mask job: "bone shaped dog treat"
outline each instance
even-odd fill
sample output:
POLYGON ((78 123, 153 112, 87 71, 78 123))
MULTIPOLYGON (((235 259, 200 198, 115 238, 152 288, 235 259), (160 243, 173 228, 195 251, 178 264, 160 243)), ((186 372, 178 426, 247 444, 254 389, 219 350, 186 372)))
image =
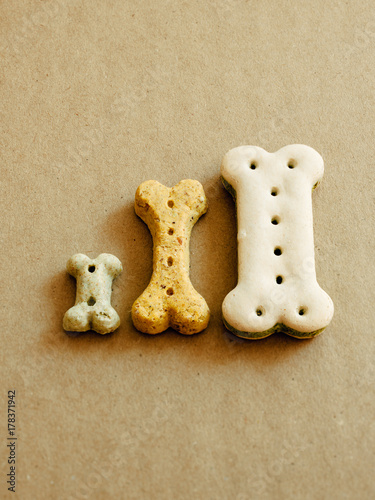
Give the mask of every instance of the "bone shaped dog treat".
POLYGON ((135 327, 142 332, 152 334, 160 333, 171 326, 182 334, 195 334, 206 328, 209 320, 209 309, 204 299, 194 288, 189 277, 189 241, 192 228, 202 214, 207 211, 207 200, 202 186, 198 181, 190 180, 183 180, 171 189, 153 180, 142 183, 138 188, 135 197, 135 210, 137 214, 148 226, 153 238, 153 272, 151 280, 148 286, 141 296, 134 302, 132 309, 132 317, 135 327))
POLYGON ((289 145, 272 154, 258 147, 244 146, 230 150, 224 157, 221 168, 223 183, 236 200, 238 228, 238 285, 225 297, 222 308, 224 322, 228 329, 240 337, 256 339, 265 337, 278 330, 298 338, 308 338, 317 335, 328 325, 333 315, 334 307, 331 299, 319 286, 316 279, 314 254, 312 206, 311 192, 323 176, 324 166, 322 157, 311 147, 300 145, 289 145))
POLYGON ((112 282, 122 271, 122 265, 118 258, 110 254, 103 253, 93 260, 82 254, 77 254, 71 257, 67 264, 67 271, 77 280, 77 288, 75 305, 66 312, 63 321, 63 328, 67 331, 77 331, 81 332, 93 330, 101 334, 109 333, 117 329, 120 324, 120 320, 117 313, 110 303, 112 288, 112 282))

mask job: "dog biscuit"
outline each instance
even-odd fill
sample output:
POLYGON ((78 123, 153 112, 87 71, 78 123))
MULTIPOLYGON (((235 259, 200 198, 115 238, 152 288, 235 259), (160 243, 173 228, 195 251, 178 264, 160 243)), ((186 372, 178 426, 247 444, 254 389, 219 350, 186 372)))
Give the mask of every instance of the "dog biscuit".
POLYGON ((314 255, 312 202, 311 193, 323 176, 324 168, 323 159, 314 149, 303 145, 290 145, 270 154, 261 148, 253 146, 243 146, 230 150, 224 157, 221 168, 221 174, 224 185, 236 200, 238 231, 238 285, 224 299, 222 309, 224 322, 227 328, 240 337, 255 339, 266 337, 279 330, 298 338, 309 338, 318 335, 329 323, 333 315, 334 307, 331 299, 319 286, 316 279, 314 255))
POLYGON ((118 258, 110 254, 103 253, 93 260, 82 254, 77 254, 71 257, 67 264, 67 272, 76 278, 77 284, 76 298, 75 305, 66 312, 63 321, 63 328, 67 331, 73 331, 84 332, 89 330, 93 330, 101 334, 106 334, 111 332, 118 328, 120 324, 120 320, 117 313, 110 303, 112 290, 112 282, 122 271, 122 265, 118 258))
POLYGON ((207 327, 209 319, 209 309, 204 299, 194 288, 189 277, 189 241, 192 228, 202 214, 207 211, 207 201, 202 185, 196 180, 183 180, 171 189, 153 180, 142 183, 138 188, 135 197, 135 212, 148 226, 153 238, 153 272, 151 280, 147 288, 132 306, 132 317, 135 327, 142 332, 150 334, 160 333, 170 326, 182 334, 192 334, 200 332, 207 327))

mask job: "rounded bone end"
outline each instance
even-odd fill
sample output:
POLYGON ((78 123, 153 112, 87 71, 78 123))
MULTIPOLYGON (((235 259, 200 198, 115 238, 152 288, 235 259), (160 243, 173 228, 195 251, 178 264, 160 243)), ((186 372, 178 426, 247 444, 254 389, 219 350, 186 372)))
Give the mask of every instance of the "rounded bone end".
POLYGON ((116 330, 120 325, 120 319, 118 314, 113 307, 109 306, 103 309, 93 311, 91 319, 91 329, 102 335, 110 333, 116 330))
POLYGON ((141 331, 142 333, 153 334, 157 334, 163 332, 170 326, 168 313, 162 303, 158 308, 157 306, 147 302, 141 297, 135 301, 132 307, 132 321, 137 330, 141 331))
POLYGON ((208 206, 208 201, 203 187, 201 183, 197 180, 187 179, 182 180, 176 185, 171 189, 171 194, 177 195, 180 202, 184 203, 193 211, 194 219, 196 220, 202 215, 207 212, 208 206))
POLYGON ((168 198, 169 192, 169 188, 168 188, 155 180, 148 180, 140 184, 137 189, 135 195, 135 205, 134 205, 136 214, 144 220, 148 217, 150 210, 152 213, 155 208, 155 203, 157 204, 161 196, 164 199, 168 198))
POLYGON ((311 338, 316 336, 322 332, 330 323, 334 314, 334 305, 329 295, 317 285, 316 290, 304 299, 286 309, 282 319, 285 333, 297 338, 311 338))
POLYGON ((291 298, 281 307, 261 297, 256 298, 238 286, 225 297, 222 308, 223 321, 227 329, 241 338, 254 339, 262 339, 276 332, 281 332, 299 339, 309 339, 317 336, 327 327, 333 317, 334 309, 333 303, 328 294, 318 287, 308 296, 302 297, 298 300, 291 298))
POLYGON ((185 306, 181 309, 177 303, 170 309, 170 321, 172 328, 184 335, 192 335, 200 332, 207 328, 210 318, 210 311, 206 302, 202 296, 200 296, 195 290, 195 297, 186 302, 185 306))
POLYGON ((90 326, 89 315, 87 311, 83 309, 80 304, 69 309, 65 314, 63 320, 63 329, 66 331, 84 332, 90 330, 90 326))
POLYGON ((182 304, 182 299, 178 298, 173 299, 172 296, 169 304, 160 298, 157 301, 157 296, 153 295, 151 299, 147 297, 148 293, 144 294, 135 301, 132 308, 132 318, 134 325, 139 331, 149 334, 156 334, 161 333, 170 327, 182 334, 186 335, 190 335, 198 333, 205 329, 208 325, 210 317, 210 312, 206 302, 196 291, 196 296, 192 299, 187 299, 185 294, 182 304))
POLYGON ((120 325, 120 319, 115 309, 110 306, 103 308, 99 308, 93 311, 88 311, 86 305, 78 304, 67 311, 64 316, 63 321, 63 327, 65 331, 84 332, 91 330, 103 335, 115 331, 120 325))
POLYGON ((92 261, 89 257, 84 254, 75 254, 68 260, 67 267, 66 265, 67 271, 71 276, 76 277, 83 272, 83 268, 84 270, 88 264, 89 265, 92 261))
POLYGON ((123 267, 121 261, 115 256, 111 254, 106 253, 102 253, 92 262, 95 263, 103 263, 110 277, 113 279, 120 275, 123 270, 123 267))

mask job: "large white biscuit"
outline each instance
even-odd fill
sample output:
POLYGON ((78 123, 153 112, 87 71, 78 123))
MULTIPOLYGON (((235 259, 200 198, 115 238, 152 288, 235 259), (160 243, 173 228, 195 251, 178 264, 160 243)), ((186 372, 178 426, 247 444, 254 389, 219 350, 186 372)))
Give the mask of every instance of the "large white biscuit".
POLYGON ((221 168, 223 183, 236 199, 238 230, 238 285, 226 296, 222 307, 224 322, 228 328, 238 336, 248 338, 263 338, 278 330, 299 338, 308 338, 319 334, 328 324, 332 318, 334 309, 332 301, 317 283, 315 270, 312 209, 312 190, 323 176, 324 166, 322 157, 312 148, 302 145, 289 145, 274 153, 269 153, 261 148, 253 146, 243 146, 231 150, 224 156, 221 168))

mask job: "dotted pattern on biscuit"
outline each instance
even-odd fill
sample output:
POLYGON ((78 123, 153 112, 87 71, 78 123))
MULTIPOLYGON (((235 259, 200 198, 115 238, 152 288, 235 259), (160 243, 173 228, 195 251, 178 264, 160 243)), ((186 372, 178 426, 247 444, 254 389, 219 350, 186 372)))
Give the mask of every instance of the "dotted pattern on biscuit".
POLYGON ((153 238, 153 272, 151 280, 148 286, 141 296, 134 302, 132 309, 132 317, 135 327, 142 332, 152 334, 160 333, 170 327, 183 334, 188 335, 200 332, 207 327, 210 314, 206 301, 194 288, 189 277, 189 243, 192 228, 197 221, 207 210, 207 201, 202 185, 196 180, 183 180, 173 187, 169 188, 153 180, 142 183, 138 188, 135 197, 135 210, 137 214, 148 226, 153 238))

